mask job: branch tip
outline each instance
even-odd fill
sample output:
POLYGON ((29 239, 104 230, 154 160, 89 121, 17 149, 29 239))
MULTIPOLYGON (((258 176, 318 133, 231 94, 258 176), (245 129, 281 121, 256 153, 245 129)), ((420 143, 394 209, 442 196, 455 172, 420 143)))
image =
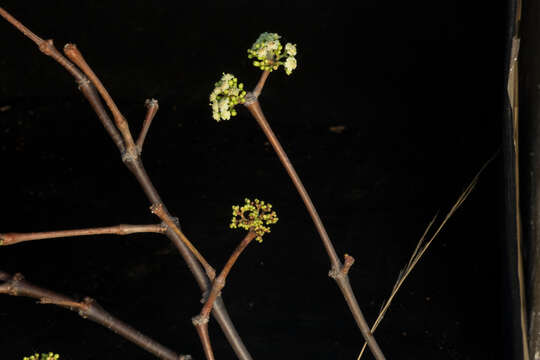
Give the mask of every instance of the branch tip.
POLYGON ((145 106, 146 108, 150 108, 154 107, 156 108, 156 112, 159 107, 159 105, 158 100, 154 99, 146 99, 145 102, 145 106))
POLYGON ((192 318, 192 324, 197 327, 202 326, 208 323, 209 321, 209 320, 208 316, 198 315, 192 318))
POLYGON ((344 257, 344 264, 342 268, 342 272, 346 273, 347 275, 351 267, 354 263, 355 261, 354 257, 350 256, 349 254, 345 254, 344 257))

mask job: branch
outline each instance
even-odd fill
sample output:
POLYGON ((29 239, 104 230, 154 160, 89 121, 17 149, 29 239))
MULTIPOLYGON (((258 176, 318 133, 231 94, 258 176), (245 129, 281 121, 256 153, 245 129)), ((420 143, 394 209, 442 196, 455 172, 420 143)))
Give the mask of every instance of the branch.
POLYGON ((94 85, 105 102, 112 114, 116 125, 122 136, 126 147, 127 156, 134 156, 137 152, 127 121, 121 113, 110 95, 99 79, 87 63, 75 44, 66 44, 64 47, 64 52, 68 58, 72 61, 81 69, 94 85))
POLYGON ((64 295, 36 286, 25 281, 21 274, 16 274, 12 277, 0 270, 0 280, 4 282, 0 286, 0 293, 15 296, 23 296, 38 299, 40 304, 53 304, 78 313, 82 318, 91 320, 107 328, 149 352, 160 358, 168 360, 191 360, 191 355, 179 355, 136 330, 127 324, 117 319, 103 309, 92 299, 87 297, 82 301, 77 301, 64 295))
POLYGON ((46 239, 70 237, 96 235, 106 234, 125 235, 136 233, 164 233, 167 229, 167 227, 161 224, 153 225, 133 225, 121 224, 116 226, 93 228, 70 230, 44 232, 24 233, 10 233, 0 234, 0 245, 4 246, 11 245, 22 242, 46 239))
POLYGON ((164 210, 163 204, 155 204, 150 207, 152 213, 156 215, 171 229, 179 236, 182 241, 199 261, 204 268, 211 282, 215 277, 215 271, 213 268, 205 259, 180 229, 177 224, 164 210))
POLYGON ((144 102, 147 109, 147 113, 141 131, 137 140, 136 144, 139 154, 142 153, 142 149, 148 131, 153 119, 159 108, 158 100, 153 99, 148 99, 144 102))
POLYGON ((120 151, 124 153, 125 147, 120 135, 107 114, 100 101, 95 89, 81 71, 60 53, 55 47, 52 40, 44 40, 32 32, 2 8, 0 6, 0 15, 35 43, 44 54, 51 57, 68 71, 75 79, 78 84, 81 91, 90 103, 107 131, 120 151))
POLYGON ((199 315, 193 318, 192 322, 196 329, 200 337, 207 360, 215 360, 210 341, 208 331, 208 325, 210 312, 211 312, 215 302, 221 291, 225 285, 226 279, 233 266, 243 251, 257 235, 254 231, 249 231, 248 233, 234 251, 226 263, 220 274, 218 276, 214 281, 209 295, 199 315))
MULTIPOLYGON (((164 214, 169 220, 174 222, 174 218, 169 214, 145 169, 133 142, 124 144, 122 138, 116 129, 98 97, 90 97, 85 91, 86 87, 79 87, 90 103, 120 151, 125 165, 136 178, 151 204, 162 204, 164 214)), ((229 316, 222 299, 218 297, 214 303, 213 314, 237 356, 241 360, 253 360, 245 346, 229 316)), ((206 292, 210 283, 209 279, 201 268, 197 260, 186 246, 180 236, 170 228, 164 233, 172 241, 179 251, 193 275, 202 292, 206 292)), ((57 51, 54 47, 53 58, 73 75, 79 84, 90 83, 79 70, 57 51)), ((25 27, 8 13, 0 7, 0 15, 36 43, 36 39, 42 40, 25 27)), ((117 119, 122 123, 124 118, 117 119)), ((126 131, 125 127, 122 131, 126 131)))
POLYGON ((246 100, 244 104, 248 109, 259 125, 267 137, 292 181, 304 203, 312 219, 322 241, 331 263, 331 269, 329 274, 337 283, 361 332, 374 356, 377 360, 381 360, 385 359, 384 355, 372 334, 360 308, 350 285, 349 279, 347 274, 348 268, 344 268, 341 262, 313 203, 308 193, 295 170, 286 153, 271 128, 262 111, 255 92, 257 88, 246 96, 246 100))
POLYGON ((252 92, 254 97, 257 98, 258 98, 261 92, 270 73, 270 71, 266 70, 264 71, 263 71, 259 80, 256 86, 252 92))

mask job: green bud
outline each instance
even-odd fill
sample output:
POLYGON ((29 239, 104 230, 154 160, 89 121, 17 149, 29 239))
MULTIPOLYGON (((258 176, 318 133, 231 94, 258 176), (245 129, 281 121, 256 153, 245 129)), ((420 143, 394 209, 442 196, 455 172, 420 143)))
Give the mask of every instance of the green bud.
POLYGON ((236 110, 232 110, 231 113, 232 116, 236 116, 237 114, 236 110))
POLYGON ((244 86, 243 83, 240 83, 238 86, 239 89, 242 90, 244 86))
POLYGON ((253 61, 253 65, 255 66, 259 66, 260 65, 259 61, 253 61))

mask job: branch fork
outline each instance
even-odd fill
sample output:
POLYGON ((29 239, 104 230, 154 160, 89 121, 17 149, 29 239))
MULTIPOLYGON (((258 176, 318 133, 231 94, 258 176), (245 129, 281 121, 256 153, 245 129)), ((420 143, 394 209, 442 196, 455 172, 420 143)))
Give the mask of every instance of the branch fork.
POLYGON ((329 236, 323 223, 306 189, 278 139, 274 133, 261 108, 258 98, 261 93, 269 74, 269 70, 264 70, 254 90, 246 95, 246 100, 243 104, 251 113, 266 136, 294 185, 312 219, 315 227, 322 241, 332 266, 329 274, 336 282, 345 299, 354 318, 358 326, 372 353, 377 360, 384 360, 385 357, 377 342, 373 336, 358 303, 350 284, 348 277, 348 272, 354 260, 350 255, 345 255, 345 261, 344 265, 341 264, 333 243, 329 236))
MULTIPOLYGON (((73 63, 56 50, 52 40, 45 41, 32 32, 1 7, 0 8, 0 15, 26 36, 36 43, 42 52, 51 57, 68 71, 75 79, 79 88, 94 110, 120 152, 123 162, 137 180, 151 204, 161 204, 162 221, 168 226, 165 233, 178 249, 187 264, 199 286, 203 292, 207 290, 210 283, 215 276, 215 272, 204 260, 203 256, 193 257, 198 253, 194 247, 190 248, 185 244, 189 242, 163 204, 159 195, 146 172, 139 156, 150 124, 158 108, 156 103, 151 100, 147 107, 147 114, 143 128, 136 144, 133 139, 126 120, 99 79, 87 63, 75 45, 68 44, 63 48, 66 55, 73 63), (97 93, 99 93, 112 114, 114 121, 110 118, 97 93), (204 266, 204 273, 201 268, 200 263, 204 266)), ((221 299, 217 298, 213 308, 213 313, 236 354, 240 360, 253 360, 242 341, 233 324, 221 299)))
POLYGON ((192 356, 186 355, 179 355, 128 325, 105 311, 96 301, 89 297, 85 297, 81 302, 71 298, 37 286, 27 282, 22 274, 18 273, 12 276, 0 270, 0 281, 3 282, 0 286, 0 293, 15 296, 23 296, 37 299, 40 304, 53 304, 70 310, 78 313, 82 318, 91 320, 109 329, 156 356, 162 359, 171 360, 190 360, 192 356))
POLYGON ((347 276, 350 269, 353 264, 354 264, 355 260, 351 255, 345 254, 344 257, 344 263, 338 267, 334 267, 329 271, 328 276, 336 280, 339 278, 343 278, 347 276))

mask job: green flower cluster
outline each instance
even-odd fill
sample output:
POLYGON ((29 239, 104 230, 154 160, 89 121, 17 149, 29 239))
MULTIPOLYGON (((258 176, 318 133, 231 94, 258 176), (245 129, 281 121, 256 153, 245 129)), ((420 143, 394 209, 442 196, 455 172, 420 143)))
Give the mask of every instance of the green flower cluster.
POLYGON ((280 65, 282 64, 288 76, 297 66, 297 62, 295 57, 297 53, 296 45, 289 43, 286 44, 284 49, 279 40, 281 38, 278 34, 265 32, 261 34, 251 48, 247 50, 249 59, 253 58, 258 59, 253 61, 253 65, 263 70, 270 71, 277 70, 280 65))
POLYGON ((231 221, 230 228, 234 229, 239 227, 249 231, 252 231, 258 236, 254 239, 262 243, 262 236, 271 231, 268 225, 275 224, 278 220, 277 214, 272 209, 272 205, 256 199, 252 201, 246 198, 243 206, 235 205, 237 206, 232 206, 233 212, 233 216, 231 221))
POLYGON ((42 353, 41 356, 37 353, 36 353, 33 355, 26 357, 23 358, 23 360, 57 360, 59 359, 59 355, 51 352, 47 353, 42 353))
POLYGON ((230 74, 223 73, 222 77, 215 85, 214 89, 210 95, 210 105, 213 111, 213 117, 216 121, 229 120, 232 116, 236 116, 237 114, 234 106, 245 101, 246 92, 243 88, 243 84, 238 82, 237 78, 230 74))

